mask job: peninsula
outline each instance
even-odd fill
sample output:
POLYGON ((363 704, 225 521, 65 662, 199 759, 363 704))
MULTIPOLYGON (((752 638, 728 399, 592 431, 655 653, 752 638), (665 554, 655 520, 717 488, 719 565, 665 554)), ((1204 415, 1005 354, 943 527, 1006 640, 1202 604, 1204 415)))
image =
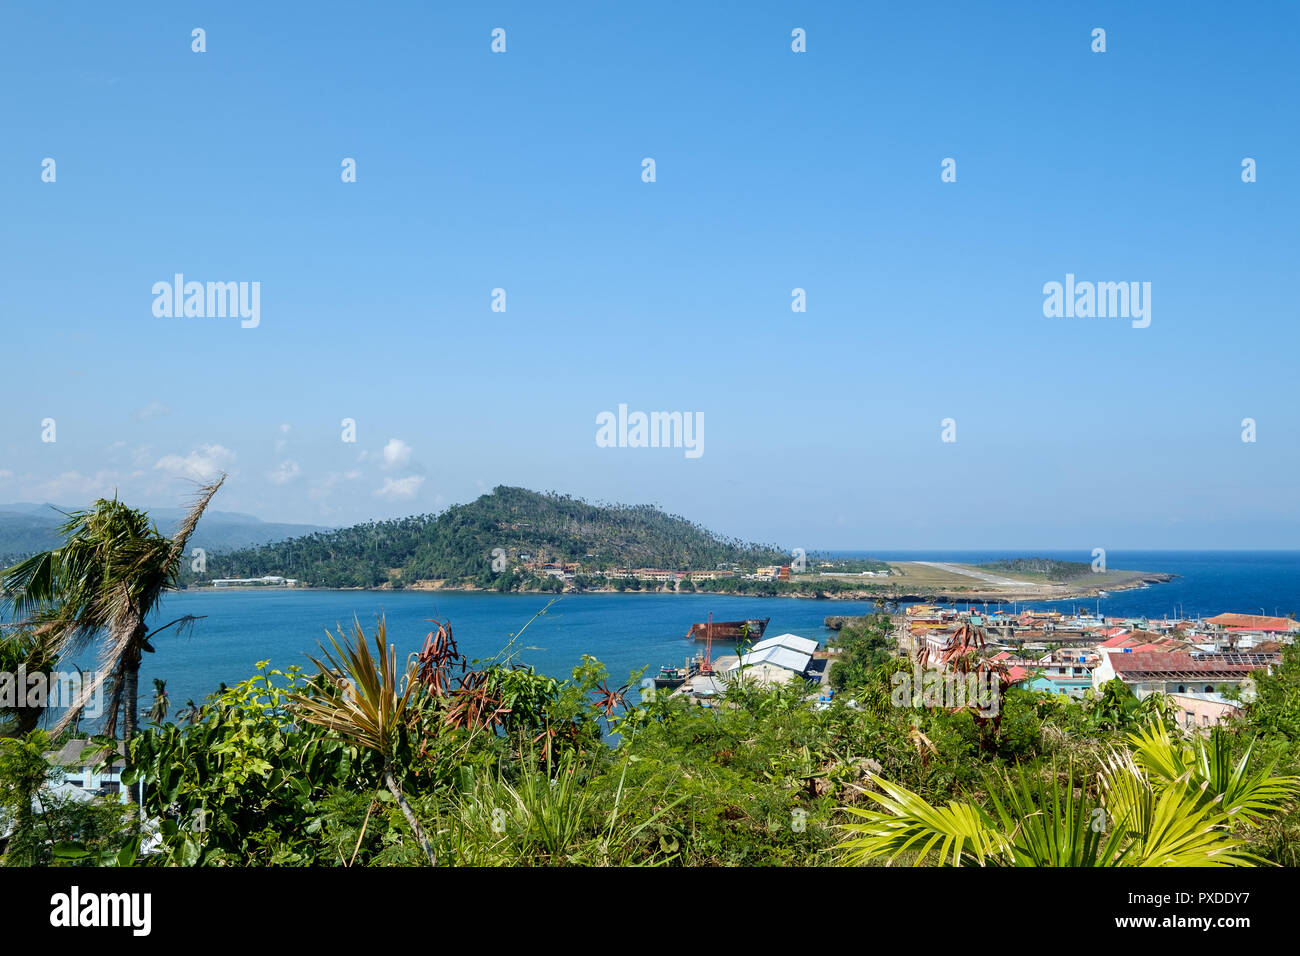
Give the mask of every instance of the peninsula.
POLYGON ((1000 602, 1081 598, 1167 581, 1172 576, 1154 571, 1096 570, 1088 563, 1026 558, 986 565, 845 558, 723 538, 688 520, 648 505, 593 504, 568 496, 498 486, 492 493, 440 513, 364 524, 211 555, 203 572, 187 572, 183 582, 190 587, 299 587, 361 589, 469 590, 512 592, 640 592, 705 593, 854 600, 1000 602))

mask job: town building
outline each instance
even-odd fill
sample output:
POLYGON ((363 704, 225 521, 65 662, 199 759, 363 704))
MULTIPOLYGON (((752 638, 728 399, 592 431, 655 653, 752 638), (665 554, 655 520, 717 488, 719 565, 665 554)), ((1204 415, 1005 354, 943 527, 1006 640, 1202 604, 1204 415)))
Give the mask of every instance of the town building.
POLYGON ((1188 693, 1169 693, 1169 700, 1174 709, 1179 726, 1189 730, 1194 729, 1202 730, 1220 725, 1239 713, 1241 709, 1237 703, 1216 692, 1206 693, 1188 693))
POLYGON ((1153 693, 1176 694, 1198 693, 1213 694, 1223 687, 1240 687, 1247 684, 1253 671, 1269 668, 1280 660, 1279 655, 1213 654, 1140 650, 1126 653, 1107 654, 1093 671, 1093 685, 1095 689, 1112 679, 1118 678, 1141 698, 1153 693))
POLYGON ((744 679, 764 684, 785 683, 808 674, 818 642, 814 640, 787 633, 759 641, 740 658, 728 661, 725 672, 730 678, 743 672, 744 679))

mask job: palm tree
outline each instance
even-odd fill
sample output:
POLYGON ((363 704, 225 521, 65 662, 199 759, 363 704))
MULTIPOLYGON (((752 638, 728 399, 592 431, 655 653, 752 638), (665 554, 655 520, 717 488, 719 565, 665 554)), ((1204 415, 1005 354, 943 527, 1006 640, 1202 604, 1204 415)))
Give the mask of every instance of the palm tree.
POLYGON ((17 614, 32 614, 31 622, 59 659, 73 657, 98 643, 100 665, 51 733, 56 737, 74 722, 107 681, 110 691, 105 733, 116 737, 119 712, 122 720, 122 740, 129 741, 138 729, 138 677, 142 654, 153 651, 152 640, 168 627, 191 625, 197 618, 188 615, 151 630, 146 621, 157 610, 165 592, 175 588, 185 547, 207 505, 225 480, 225 474, 199 489, 195 503, 170 539, 160 533, 145 513, 128 507, 116 499, 96 501, 92 509, 71 514, 58 531, 65 539, 60 547, 34 556, 0 573, 6 603, 17 614))
POLYGON ((202 715, 202 708, 191 699, 187 699, 186 706, 177 712, 177 719, 183 721, 188 725, 192 725, 198 722, 202 715))
POLYGON ((164 680, 153 678, 154 689, 155 687, 153 702, 147 715, 149 720, 160 725, 166 718, 169 708, 169 697, 166 690, 164 680))
POLYGON ((1233 766, 1227 736, 1217 732, 1207 741, 1173 740, 1161 723, 1153 723, 1147 730, 1131 736, 1131 749, 1114 751, 1103 762, 1094 794, 1071 764, 1063 782, 1055 772, 1035 778, 1022 767, 988 779, 992 811, 972 801, 955 800, 937 808, 906 788, 878 779, 883 793, 867 793, 882 809, 844 808, 866 822, 842 825, 853 835, 842 844, 848 863, 910 856, 914 865, 923 865, 933 855, 940 865, 1037 866, 1253 866, 1262 861, 1236 831, 1256 827, 1283 810, 1300 794, 1300 778, 1272 776, 1272 766, 1251 771, 1252 746, 1233 766))
POLYGON ((421 824, 415 816, 393 772, 403 753, 409 752, 412 725, 416 718, 414 697, 422 687, 416 657, 409 658, 404 672, 399 677, 396 647, 387 643, 385 619, 379 618, 375 636, 376 654, 372 654, 364 631, 356 620, 350 639, 341 629, 337 639, 328 633, 331 649, 322 648, 325 661, 309 658, 319 671, 315 695, 296 694, 288 696, 301 719, 326 729, 349 742, 377 754, 382 760, 381 778, 400 809, 431 866, 437 866, 436 857, 421 824))

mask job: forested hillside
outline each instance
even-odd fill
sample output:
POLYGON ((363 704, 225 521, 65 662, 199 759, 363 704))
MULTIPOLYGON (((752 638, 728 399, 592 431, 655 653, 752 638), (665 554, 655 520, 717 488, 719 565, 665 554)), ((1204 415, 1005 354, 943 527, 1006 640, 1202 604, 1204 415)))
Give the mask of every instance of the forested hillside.
POLYGON ((377 586, 389 581, 406 585, 421 580, 473 581, 486 586, 496 577, 492 567, 494 549, 500 548, 511 566, 519 565, 521 553, 535 561, 580 562, 584 571, 623 568, 655 567, 674 570, 710 570, 721 564, 755 565, 789 560, 789 555, 773 546, 761 546, 716 536, 697 524, 647 505, 632 506, 592 504, 573 497, 502 486, 470 503, 450 508, 441 514, 374 522, 208 557, 206 574, 187 574, 190 583, 218 577, 251 577, 272 574, 296 578, 305 586, 377 586))

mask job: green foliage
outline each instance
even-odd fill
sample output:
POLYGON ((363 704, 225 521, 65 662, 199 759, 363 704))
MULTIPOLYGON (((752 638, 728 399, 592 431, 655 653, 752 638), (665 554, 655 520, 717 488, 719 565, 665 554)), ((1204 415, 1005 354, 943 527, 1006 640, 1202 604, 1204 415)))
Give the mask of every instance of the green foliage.
POLYGON ((626 785, 626 771, 633 757, 624 755, 615 789, 608 786, 614 774, 601 774, 602 760, 581 757, 573 750, 559 760, 552 775, 547 773, 536 758, 522 760, 515 780, 505 768, 477 775, 452 804, 443 830, 447 856, 457 865, 614 865, 631 862, 653 865, 674 860, 676 846, 659 840, 655 827, 683 801, 626 785), (634 816, 627 810, 630 805, 646 812, 634 816))
POLYGON ((267 670, 267 662, 260 662, 257 675, 211 698, 192 725, 169 724, 150 728, 132 741, 124 782, 142 782, 144 815, 162 820, 163 859, 185 865, 301 864, 315 862, 319 851, 310 828, 321 814, 317 806, 335 787, 374 790, 379 776, 378 757, 310 725, 295 726, 287 718, 289 695, 301 687, 299 669, 267 670))
POLYGON ((1132 732, 1146 726, 1155 720, 1170 728, 1175 727, 1175 714, 1167 697, 1162 694, 1151 694, 1141 699, 1119 679, 1115 678, 1102 685, 1099 692, 1090 690, 1085 693, 1085 706, 1080 712, 1085 728, 1097 731, 1132 732))
POLYGON ((0 834, 12 827, 1 861, 6 866, 70 865, 102 862, 102 858, 115 858, 130 840, 129 820, 123 806, 113 797, 82 799, 53 789, 63 780, 62 769, 50 764, 45 754, 55 747, 47 733, 37 730, 25 736, 0 739, 0 834))
POLYGON ((829 681, 836 693, 852 692, 864 688, 877 670, 895 657, 897 646, 893 636, 891 619, 887 615, 879 614, 855 620, 844 625, 830 644, 841 652, 830 664, 829 681))
POLYGON ((1096 774, 1081 773, 1071 760, 1062 779, 1053 765, 986 774, 989 808, 972 799, 954 799, 939 808, 902 786, 876 777, 880 790, 866 793, 881 809, 844 808, 862 821, 842 825, 851 836, 840 846, 849 862, 904 859, 918 866, 934 860, 938 865, 1091 866, 1251 866, 1262 861, 1235 825, 1255 826, 1289 806, 1300 791, 1300 778, 1271 776, 1271 768, 1251 768, 1251 750, 1233 767, 1222 737, 1191 741, 1171 737, 1159 721, 1129 739, 1129 748, 1111 751, 1096 774))
POLYGON ((1246 706, 1246 721, 1250 728, 1261 733, 1278 736, 1292 742, 1300 742, 1300 642, 1283 647, 1281 665, 1271 672, 1259 671, 1254 673, 1255 697, 1246 706))
POLYGON ((21 667, 28 676, 40 673, 50 676, 57 664, 57 656, 47 640, 42 639, 33 626, 20 626, 0 633, 0 673, 12 675, 13 701, 0 702, 0 736, 25 736, 36 728, 45 711, 45 707, 27 706, 25 688, 18 686, 17 673, 21 667))

